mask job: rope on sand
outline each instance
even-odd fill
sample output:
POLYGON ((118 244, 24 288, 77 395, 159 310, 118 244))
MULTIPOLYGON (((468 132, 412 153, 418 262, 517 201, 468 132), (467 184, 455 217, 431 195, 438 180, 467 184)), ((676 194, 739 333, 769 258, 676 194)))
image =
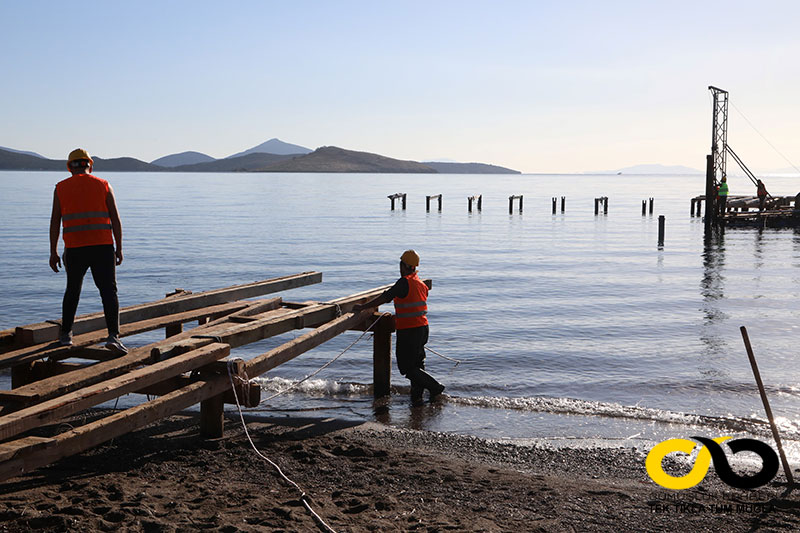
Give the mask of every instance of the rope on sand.
POLYGON ((284 480, 294 487, 301 493, 300 500, 317 523, 319 527, 328 533, 337 533, 322 518, 320 515, 315 512, 308 502, 308 498, 306 492, 302 490, 298 484, 285 475, 279 466, 259 451, 255 445, 250 435, 244 419, 243 414, 236 390, 232 368, 232 361, 228 361, 228 374, 242 425, 249 442, 256 454, 270 464, 284 480))
MULTIPOLYGON (((234 381, 234 376, 232 371, 233 361, 229 359, 227 368, 230 381, 243 429, 251 446, 257 455, 270 464, 284 480, 295 488, 301 493, 300 500, 317 523, 319 527, 328 533, 336 533, 309 504, 306 492, 302 490, 298 484, 286 476, 277 464, 260 452, 254 443, 250 435, 246 424, 234 381)), ((291 386, 272 395, 259 403, 271 400, 280 395, 293 390, 302 383, 322 371, 342 356, 365 336, 383 316, 390 313, 383 313, 354 341, 340 353, 317 370, 291 386)), ((457 367, 462 361, 441 354, 426 346, 427 350, 447 360, 454 361, 457 367)), ((249 378, 245 377, 235 376, 241 382, 243 387, 249 387, 249 378)))
MULTIPOLYGON (((232 369, 233 361, 229 359, 227 369, 232 389, 236 403, 242 426, 250 444, 256 454, 271 465, 285 481, 294 487, 301 493, 300 500, 317 523, 319 527, 328 533, 336 533, 309 504, 306 492, 302 490, 298 484, 286 476, 277 464, 261 453, 255 445, 250 435, 244 419, 242 410, 236 390, 232 369)), ((380 316, 352 343, 334 358, 326 363, 316 371, 284 390, 277 393, 262 401, 268 401, 295 388, 301 383, 309 379, 317 374, 334 362, 363 338, 386 313, 380 316)), ((245 388, 245 394, 247 394, 246 389, 249 385, 249 378, 245 375, 244 377, 236 376, 245 388)), ((337 310, 337 315, 341 312, 337 310)))

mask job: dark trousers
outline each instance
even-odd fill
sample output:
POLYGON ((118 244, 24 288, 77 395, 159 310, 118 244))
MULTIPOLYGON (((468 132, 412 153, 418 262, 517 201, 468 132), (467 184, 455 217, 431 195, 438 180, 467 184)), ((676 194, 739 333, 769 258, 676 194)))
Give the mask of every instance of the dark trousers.
POLYGON ((720 216, 721 216, 725 215, 726 211, 727 197, 726 195, 722 196, 718 196, 717 199, 718 212, 720 216))
POLYGON ((87 270, 91 269, 93 279, 100 292, 107 327, 109 335, 119 335, 119 307, 115 274, 116 259, 113 245, 97 245, 65 249, 63 257, 64 265, 67 275, 67 285, 63 300, 62 313, 62 332, 68 332, 72 330, 80 296, 83 280, 87 270))
POLYGON ((428 341, 429 329, 427 325, 419 327, 396 330, 396 357, 399 371, 411 381, 411 398, 421 397, 425 389, 434 390, 440 386, 437 380, 424 371, 425 365, 425 345, 428 341))

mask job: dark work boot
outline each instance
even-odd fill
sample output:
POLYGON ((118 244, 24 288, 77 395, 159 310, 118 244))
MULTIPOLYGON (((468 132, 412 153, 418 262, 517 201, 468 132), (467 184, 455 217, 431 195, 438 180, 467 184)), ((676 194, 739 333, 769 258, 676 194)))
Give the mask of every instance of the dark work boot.
POLYGON ((424 404, 423 396, 424 388, 416 385, 412 382, 411 391, 411 403, 413 407, 417 407, 424 404))
POLYGON ((433 399, 441 394, 444 390, 444 386, 442 385, 434 378, 429 374, 423 370, 418 368, 415 368, 408 372, 407 377, 412 380, 412 390, 414 385, 419 386, 430 391, 430 397, 433 399))
POLYGON ((445 385, 437 384, 437 386, 431 389, 429 389, 430 391, 430 399, 432 402, 439 398, 445 389, 445 385))

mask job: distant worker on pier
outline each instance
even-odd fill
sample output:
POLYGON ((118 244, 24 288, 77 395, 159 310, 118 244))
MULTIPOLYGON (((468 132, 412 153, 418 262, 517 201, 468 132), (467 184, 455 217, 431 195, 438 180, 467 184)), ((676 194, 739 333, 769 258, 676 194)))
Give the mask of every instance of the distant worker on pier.
POLYGON ((726 211, 727 198, 729 193, 729 188, 727 182, 726 177, 722 177, 719 185, 717 189, 717 199, 718 213, 720 217, 724 216, 726 211))
POLYGON ((62 319, 59 342, 63 346, 72 346, 73 326, 84 276, 90 268, 93 279, 100 292, 108 332, 105 347, 118 354, 127 353, 127 349, 120 340, 119 307, 115 274, 115 267, 123 262, 121 223, 113 191, 107 181, 91 175, 94 162, 85 149, 75 149, 68 155, 67 167, 72 176, 58 183, 55 188, 50 225, 50 268, 57 273, 61 262, 58 252, 58 239, 62 223, 65 248, 63 255, 64 267, 67 274, 67 284, 63 300, 62 319))
POLYGON ((376 307, 393 300, 395 307, 395 323, 397 332, 396 349, 397 364, 400 372, 411 381, 411 400, 413 406, 423 405, 423 394, 425 389, 429 389, 430 399, 434 401, 446 388, 425 371, 425 345, 428 341, 429 329, 427 317, 427 303, 428 288, 419 278, 416 270, 420 260, 419 255, 413 250, 406 250, 400 258, 400 277, 390 289, 364 304, 354 306, 355 312, 376 307))
POLYGON ((767 195, 769 194, 765 186, 762 181, 763 180, 757 179, 757 195, 759 202, 759 211, 764 211, 767 195))

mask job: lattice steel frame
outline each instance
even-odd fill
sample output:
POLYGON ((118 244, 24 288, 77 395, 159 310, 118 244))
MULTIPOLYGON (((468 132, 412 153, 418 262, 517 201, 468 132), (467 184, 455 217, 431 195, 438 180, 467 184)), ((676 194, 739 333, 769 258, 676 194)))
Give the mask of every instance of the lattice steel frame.
POLYGON ((713 157, 714 173, 715 182, 719 182, 722 178, 727 176, 726 166, 727 144, 728 108, 728 92, 713 86, 707 88, 712 92, 713 98, 713 104, 712 141, 711 152, 713 157))

